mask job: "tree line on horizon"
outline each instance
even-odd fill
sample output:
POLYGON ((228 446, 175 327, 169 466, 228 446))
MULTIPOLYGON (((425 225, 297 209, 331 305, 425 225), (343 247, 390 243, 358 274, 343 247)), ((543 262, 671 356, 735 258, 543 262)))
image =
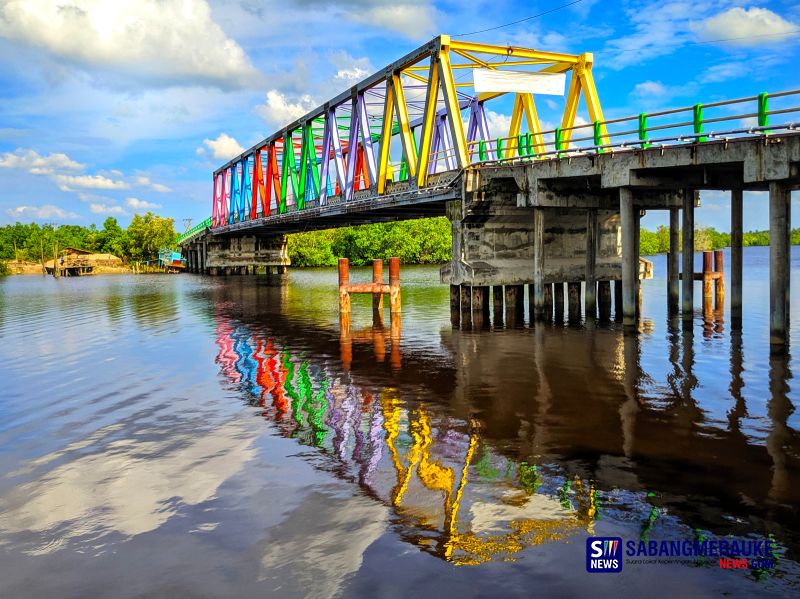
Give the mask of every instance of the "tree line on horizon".
MULTIPOLYGON (((346 227, 288 235, 288 250, 292 265, 300 267, 336 266, 339 257, 347 257, 354 266, 368 265, 373 259, 398 256, 404 264, 440 264, 451 260, 451 225, 445 217, 346 227)), ((161 217, 149 212, 144 215, 135 215, 127 229, 123 229, 113 217, 107 218, 99 230, 96 226, 17 224, 0 227, 0 273, 5 272, 4 261, 17 260, 35 262, 52 260, 55 241, 59 248, 74 247, 100 253, 109 253, 128 261, 155 260, 160 248, 175 248, 177 239, 173 219, 161 217)), ((640 251, 643 256, 665 253, 669 250, 669 227, 660 226, 654 231, 641 228, 640 251)), ((730 234, 718 231, 712 227, 700 227, 695 230, 695 251, 720 249, 730 245, 730 234)), ((769 246, 769 231, 750 231, 743 234, 743 246, 769 246)), ((800 227, 791 231, 791 244, 800 245, 800 227)))
POLYGON ((141 262, 156 259, 160 248, 175 248, 177 240, 173 219, 162 217, 148 211, 143 215, 135 214, 127 228, 123 229, 114 217, 106 218, 101 229, 93 224, 89 226, 27 223, 17 223, 0 227, 0 261, 46 262, 53 259, 56 248, 72 247, 97 253, 113 254, 127 262, 141 262))

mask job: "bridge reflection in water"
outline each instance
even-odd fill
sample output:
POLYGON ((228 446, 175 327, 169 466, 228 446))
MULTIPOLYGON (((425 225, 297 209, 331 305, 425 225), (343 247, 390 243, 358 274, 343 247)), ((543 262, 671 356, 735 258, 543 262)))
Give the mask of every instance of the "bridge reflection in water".
MULTIPOLYGON (((790 524, 800 500, 798 469, 799 434, 786 423, 793 409, 789 396, 789 360, 778 355, 770 358, 769 428, 758 433, 746 428, 747 409, 742 392, 742 333, 733 333, 730 355, 730 392, 734 402, 722 423, 696 402, 695 340, 691 329, 669 328, 670 369, 665 387, 658 384, 642 369, 640 339, 613 327, 585 331, 549 326, 486 335, 446 330, 441 333, 442 358, 401 355, 400 322, 389 336, 379 325, 360 335, 322 324, 313 348, 307 334, 299 351, 292 350, 293 322, 272 312, 268 327, 258 315, 224 308, 233 304, 222 301, 216 314, 217 362, 226 383, 244 395, 281 434, 319 450, 320 467, 358 486, 361 492, 391 509, 399 537, 427 552, 458 565, 512 559, 527 547, 594 532, 598 520, 635 522, 640 537, 647 538, 656 527, 687 539, 723 535, 745 536, 777 530, 780 550, 796 551, 800 545, 790 524), (390 371, 376 367, 385 361, 387 337, 391 345, 390 371), (354 340, 373 344, 372 352, 353 347, 354 340), (340 356, 329 354, 338 336, 340 356)), ((721 319, 704 328, 704 337, 721 331, 721 319)))

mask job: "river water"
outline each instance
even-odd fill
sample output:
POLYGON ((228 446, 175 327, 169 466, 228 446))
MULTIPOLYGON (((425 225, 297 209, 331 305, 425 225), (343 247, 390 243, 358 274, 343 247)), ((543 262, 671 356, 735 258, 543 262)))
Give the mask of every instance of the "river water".
MULTIPOLYGON (((644 283, 642 333, 626 336, 617 323, 552 324, 471 332, 451 328, 448 288, 439 284, 436 267, 403 267, 402 320, 373 323, 368 297, 354 298, 350 335, 340 334, 334 269, 291 270, 287 285, 271 286, 259 277, 105 276, 65 279, 15 276, 0 280, 0 597, 65 597, 462 596, 787 596, 800 590, 800 387, 791 374, 800 372, 800 325, 792 330, 793 356, 770 357, 768 338, 768 248, 745 248, 744 329, 731 331, 724 312, 707 319, 699 308, 689 326, 671 326, 665 311, 665 258, 654 257, 656 278, 644 283), (587 573, 587 537, 620 537, 625 548, 643 541, 770 541, 773 567, 722 569, 717 558, 689 557, 687 563, 624 554, 622 573, 587 573)), ((800 254, 794 249, 791 316, 800 320, 800 254)), ((369 280, 368 271, 355 269, 350 280, 369 280)))

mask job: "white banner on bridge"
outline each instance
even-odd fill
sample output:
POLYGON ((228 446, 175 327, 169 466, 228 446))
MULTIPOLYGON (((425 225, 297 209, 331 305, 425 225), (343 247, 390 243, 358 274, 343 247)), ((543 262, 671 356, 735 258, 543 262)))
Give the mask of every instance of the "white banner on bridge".
POLYGON ((537 73, 521 71, 497 70, 482 68, 473 68, 474 88, 476 93, 528 93, 564 96, 566 75, 562 73, 537 73))

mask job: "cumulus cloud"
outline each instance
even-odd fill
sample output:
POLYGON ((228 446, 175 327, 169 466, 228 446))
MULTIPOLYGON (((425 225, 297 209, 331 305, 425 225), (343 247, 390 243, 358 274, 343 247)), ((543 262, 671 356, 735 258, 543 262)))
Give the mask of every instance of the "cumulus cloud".
POLYGON ((268 91, 266 95, 265 103, 255 107, 254 111, 269 124, 278 128, 285 126, 301 117, 317 106, 316 102, 308 95, 303 95, 293 99, 289 98, 284 94, 274 89, 268 91))
POLYGON ((101 0, 5 0, 0 6, 0 35, 44 50, 59 59, 81 66, 104 70, 126 78, 166 85, 185 84, 213 85, 224 88, 249 86, 257 82, 260 76, 241 47, 214 22, 208 2, 204 0, 139 0, 135 2, 116 2, 101 0))
POLYGON ((425 40, 434 36, 438 31, 439 12, 431 5, 424 2, 419 3, 411 2, 388 3, 354 8, 346 13, 352 20, 398 33, 412 40, 425 40))
POLYGON ((161 204, 159 204, 135 198, 127 198, 126 203, 127 205, 135 210, 156 209, 161 208, 161 204))
POLYGON ((754 7, 747 9, 739 7, 734 7, 702 21, 699 25, 695 25, 700 41, 717 40, 725 40, 728 44, 743 46, 758 46, 768 43, 776 43, 798 32, 800 25, 787 21, 777 14, 767 9, 754 7))
POLYGON ((329 62, 338 70, 334 76, 334 81, 339 82, 343 82, 348 85, 352 85, 363 79, 375 71, 368 57, 354 58, 344 50, 330 54, 329 58, 329 62))
POLYGON ((43 156, 33 150, 26 150, 19 148, 13 152, 6 152, 0 156, 0 167, 9 168, 15 168, 27 170, 30 174, 51 174, 59 170, 74 171, 79 171, 83 169, 84 165, 73 160, 64 153, 53 153, 43 156))
POLYGON ((135 179, 136 185, 149 188, 157 192, 164 193, 171 191, 171 189, 165 185, 158 183, 153 182, 148 176, 144 175, 137 175, 135 179))
POLYGON ((511 116, 486 109, 486 118, 488 126, 490 138, 507 137, 509 133, 511 121, 511 116))
POLYGON ((661 81, 655 81, 649 80, 647 81, 641 82, 635 85, 633 92, 634 95, 639 97, 662 98, 670 94, 668 89, 661 81))
POLYGON ((116 189, 129 189, 129 184, 123 181, 116 181, 100 175, 56 175, 52 177, 62 191, 74 191, 78 188, 87 189, 105 189, 109 190, 116 189))
POLYGON ((116 205, 105 204, 99 203, 92 203, 89 207, 90 211, 95 214, 112 215, 125 215, 126 213, 124 209, 120 206, 116 205))
MULTIPOLYGON (((223 132, 215 140, 205 139, 203 142, 215 159, 224 160, 228 160, 243 153, 244 149, 237 141, 236 139, 223 132)), ((205 154, 205 149, 201 147, 197 149, 198 154, 205 154)))
POLYGON ((46 204, 41 206, 37 206, 23 205, 12 208, 5 211, 13 218, 30 218, 36 220, 59 219, 71 219, 78 218, 77 214, 73 212, 68 212, 56 206, 50 204, 46 204))

